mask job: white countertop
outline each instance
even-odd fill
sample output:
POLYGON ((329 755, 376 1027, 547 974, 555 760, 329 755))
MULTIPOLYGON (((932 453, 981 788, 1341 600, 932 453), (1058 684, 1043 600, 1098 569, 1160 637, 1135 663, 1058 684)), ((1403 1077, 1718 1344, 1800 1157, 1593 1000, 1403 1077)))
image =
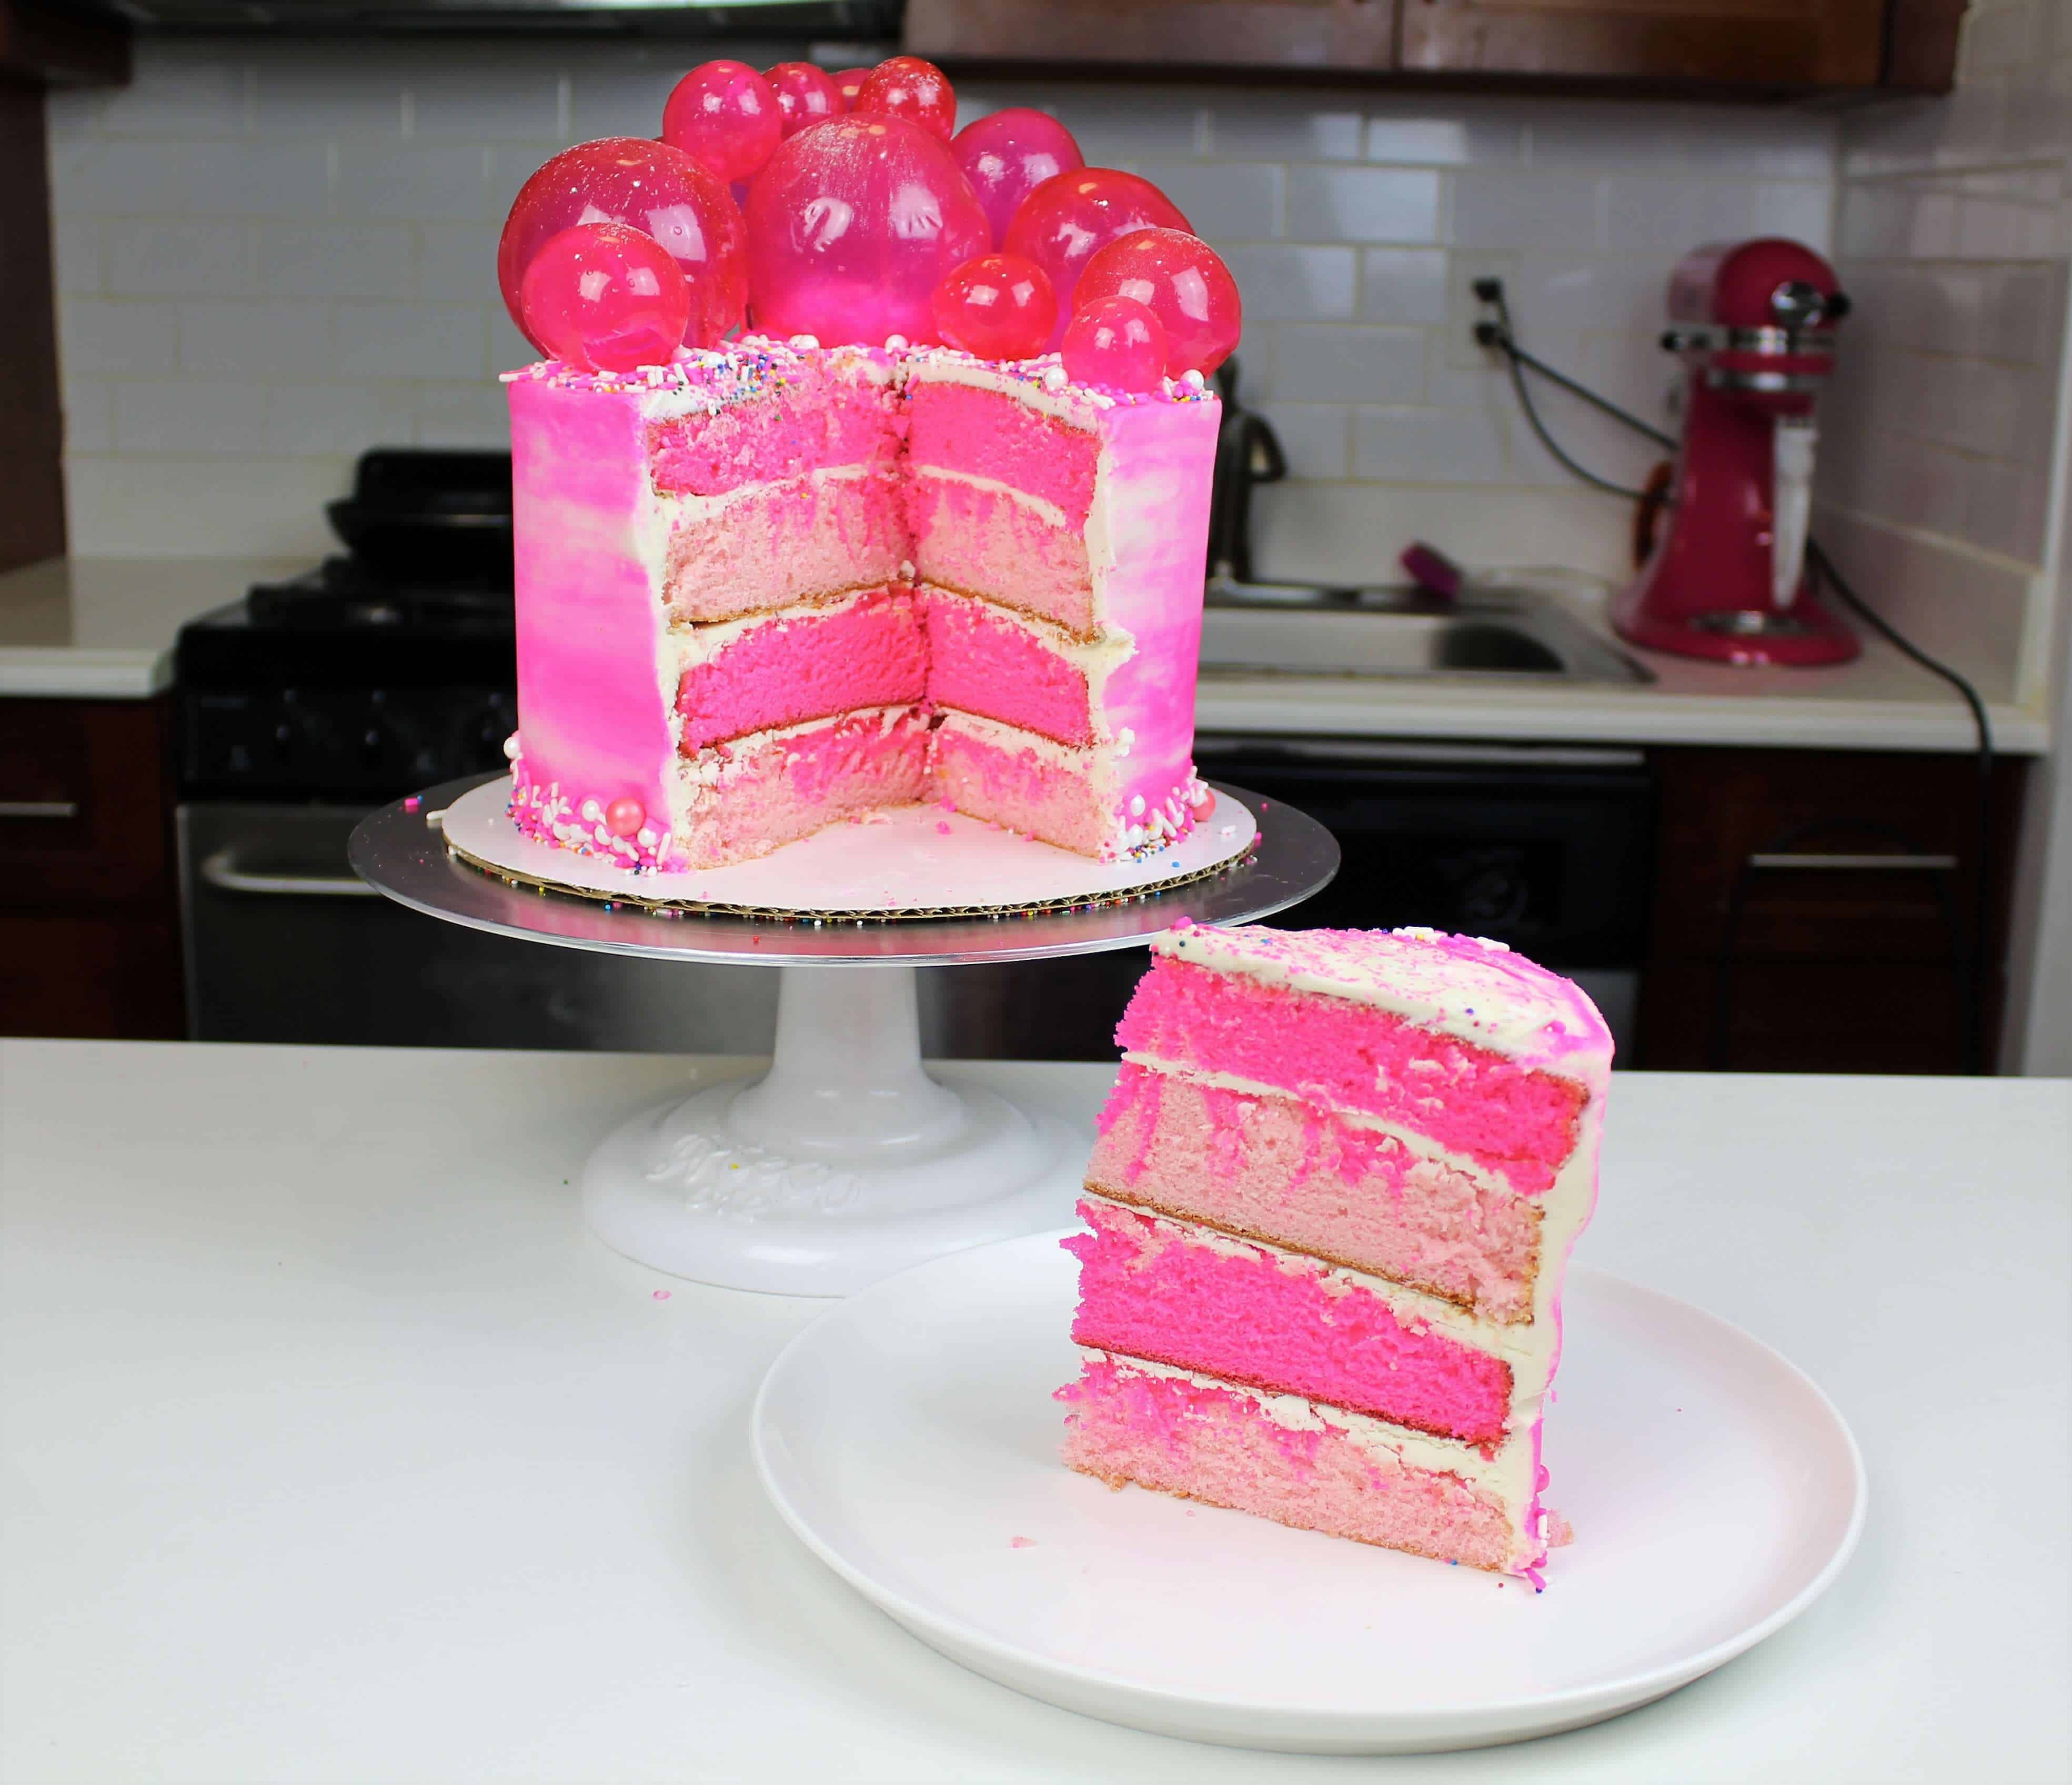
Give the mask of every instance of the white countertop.
MULTIPOLYGON (((1811 1372, 1852 1424, 1872 1481, 1866 1536, 1836 1588, 1799 1622, 1713 1676, 1612 1723, 1509 1749, 1380 1761, 1276 1757, 1190 1745, 1087 1721, 967 1674, 871 1609, 796 1544, 761 1498, 746 1453, 749 1399, 768 1361, 820 1306, 676 1283, 611 1254, 586 1235, 568 1179, 610 1125, 717 1063, 627 1058, 14 1041, 0 1044, 0 1775, 9 1780, 925 1779, 2045 1780, 2068 1776, 2072 1541, 2065 1514, 2072 1293, 2072 1084, 1622 1075, 1614 1084, 1600 1210, 1578 1255, 1737 1321, 1811 1372)), ((1087 1128, 1111 1074, 1105 1067, 985 1068, 1087 1128)))

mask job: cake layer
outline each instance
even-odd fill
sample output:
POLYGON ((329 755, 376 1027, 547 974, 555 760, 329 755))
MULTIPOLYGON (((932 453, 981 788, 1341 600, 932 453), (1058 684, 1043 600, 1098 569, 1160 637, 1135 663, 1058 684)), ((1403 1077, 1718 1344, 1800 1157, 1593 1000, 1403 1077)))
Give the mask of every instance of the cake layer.
POLYGON ((920 579, 1048 619, 1081 639, 1091 639, 1096 631, 1093 576, 1082 526, 1001 485, 911 467, 906 506, 913 564, 920 579))
POLYGON ((923 591, 926 602, 930 697, 933 703, 997 720, 1071 746, 1094 743, 1093 689, 1112 664, 1128 654, 1128 645, 1107 640, 1087 645, 1055 627, 1012 614, 990 602, 929 587, 923 591))
POLYGON ((1302 1256, 1088 1197, 1078 1207, 1092 1231, 1063 1242, 1080 1261, 1080 1300, 1071 1335, 1078 1343, 1200 1371, 1260 1388, 1309 1396, 1429 1433, 1494 1447, 1507 1437, 1515 1385, 1509 1362, 1440 1327, 1413 1304, 1399 1306, 1366 1279, 1302 1256))
POLYGON ((1377 1129, 1355 1125, 1292 1096, 1244 1092, 1126 1060, 1103 1114, 1086 1181, 1089 1190, 1194 1219, 1239 1236, 1276 1242, 1435 1294, 1494 1321, 1529 1320, 1543 1218, 1538 1205, 1377 1129))
POLYGON ((679 776, 672 789, 672 829, 679 862, 688 867, 705 867, 753 858, 839 820, 878 808, 918 803, 928 795, 929 722, 918 708, 882 708, 715 745, 693 758, 679 758, 679 776))
POLYGON ((1527 1194, 1545 1191, 1575 1148, 1588 1091, 1584 1084, 1408 1020, 1378 1005, 1219 970, 1161 951, 1133 996, 1116 1033, 1123 1047, 1205 1072, 1225 1072, 1293 1094, 1324 1108, 1341 1108, 1388 1119, 1469 1157, 1527 1194))
POLYGON ((1030 404, 1021 390, 965 383, 952 378, 915 381, 909 387, 909 418, 906 450, 910 466, 918 471, 935 470, 1009 487, 1036 499, 1055 512, 1059 526, 1076 529, 1084 524, 1094 501, 1101 439, 1096 426, 1084 425, 1030 404))
POLYGON ((1280 1413, 1289 1397, 1263 1397, 1240 1388, 1142 1368, 1123 1359, 1087 1357, 1078 1380, 1057 1392, 1070 1409, 1063 1456, 1068 1466, 1121 1487, 1126 1482, 1269 1518, 1281 1523, 1494 1571, 1525 1571, 1544 1560, 1544 1547, 1526 1534, 1535 1512, 1494 1487, 1414 1460, 1367 1422, 1329 1407, 1297 1405, 1297 1424, 1280 1413))
POLYGON ((689 756, 716 742, 862 708, 919 702, 927 691, 928 646, 918 597, 903 586, 870 590, 820 604, 789 608, 776 615, 676 631, 681 669, 676 706, 681 726, 679 748, 689 756))
POLYGON ((1092 755, 985 719, 950 712, 944 714, 935 734, 933 775, 937 794, 958 809, 1022 833, 1089 856, 1101 858, 1118 853, 1117 829, 1110 805, 1095 784, 1092 755))
POLYGON ((669 380, 648 410, 647 451, 652 486, 660 493, 716 496, 756 484, 796 479, 812 471, 843 467, 890 468, 898 453, 893 357, 884 351, 850 347, 806 353, 772 342, 742 343, 736 348, 701 356, 677 384, 669 380))
POLYGON ((902 484, 891 475, 845 467, 745 489, 724 500, 687 499, 662 504, 669 524, 664 574, 668 607, 684 621, 713 621, 762 612, 898 580, 910 551, 902 484))

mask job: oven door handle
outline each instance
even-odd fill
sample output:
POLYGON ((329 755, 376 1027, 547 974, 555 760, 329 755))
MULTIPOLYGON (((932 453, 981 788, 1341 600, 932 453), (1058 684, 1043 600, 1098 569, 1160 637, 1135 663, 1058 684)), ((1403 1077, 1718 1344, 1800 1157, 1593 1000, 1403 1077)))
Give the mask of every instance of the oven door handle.
POLYGON ((353 875, 301 874, 253 872, 240 867, 234 850, 224 849, 206 857, 199 865, 199 877, 208 885, 228 892, 263 896, 308 896, 339 898, 379 897, 375 888, 353 875))

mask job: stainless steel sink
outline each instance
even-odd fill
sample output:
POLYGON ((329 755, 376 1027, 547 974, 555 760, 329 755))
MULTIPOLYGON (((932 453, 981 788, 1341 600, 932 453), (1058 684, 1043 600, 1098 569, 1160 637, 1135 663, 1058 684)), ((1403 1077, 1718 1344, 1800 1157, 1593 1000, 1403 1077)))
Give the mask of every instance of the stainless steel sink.
POLYGON ((1623 655, 1552 600, 1524 590, 1474 589, 1451 604, 1414 587, 1367 587, 1217 581, 1209 586, 1200 664, 1205 672, 1235 674, 1519 680, 1528 682, 1634 684, 1654 680, 1651 672, 1623 655))

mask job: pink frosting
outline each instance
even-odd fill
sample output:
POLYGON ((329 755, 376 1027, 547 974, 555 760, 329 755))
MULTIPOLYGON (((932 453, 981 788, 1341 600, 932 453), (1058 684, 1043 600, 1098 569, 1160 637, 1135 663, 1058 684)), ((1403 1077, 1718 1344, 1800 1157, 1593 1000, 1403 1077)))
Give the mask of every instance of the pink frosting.
POLYGON ((1448 1337, 1417 1320, 1401 1321, 1384 1299, 1364 1289, 1326 1279, 1321 1266, 1238 1243, 1201 1244, 1175 1224, 1087 1199, 1078 1211, 1092 1230, 1063 1242, 1081 1261, 1079 1306, 1071 1333, 1076 1343, 1190 1368, 1266 1389, 1309 1396, 1436 1435, 1493 1446, 1504 1437, 1512 1386, 1511 1370, 1500 1359, 1448 1337))

